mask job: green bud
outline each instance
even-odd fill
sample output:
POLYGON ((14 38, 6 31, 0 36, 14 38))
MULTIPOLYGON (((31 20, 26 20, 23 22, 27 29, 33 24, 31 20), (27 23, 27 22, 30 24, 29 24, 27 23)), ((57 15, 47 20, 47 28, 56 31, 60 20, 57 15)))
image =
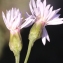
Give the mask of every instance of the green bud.
POLYGON ((19 54, 22 48, 22 40, 20 34, 21 33, 15 33, 17 34, 12 34, 14 35, 10 34, 10 40, 9 45, 10 49, 14 54, 15 56, 19 54))
POLYGON ((37 39, 41 38, 42 28, 42 24, 37 24, 35 23, 32 27, 30 31, 29 38, 29 39, 31 42, 35 42, 37 39))

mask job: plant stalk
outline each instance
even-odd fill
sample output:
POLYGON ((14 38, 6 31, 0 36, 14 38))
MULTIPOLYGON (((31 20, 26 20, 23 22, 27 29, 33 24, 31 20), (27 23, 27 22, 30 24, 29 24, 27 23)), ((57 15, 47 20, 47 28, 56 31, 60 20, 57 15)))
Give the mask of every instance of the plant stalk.
POLYGON ((15 63, 19 63, 20 59, 20 52, 19 54, 15 56, 15 63))
POLYGON ((30 53, 34 43, 33 42, 29 42, 27 53, 24 63, 27 63, 28 59, 29 59, 30 53))

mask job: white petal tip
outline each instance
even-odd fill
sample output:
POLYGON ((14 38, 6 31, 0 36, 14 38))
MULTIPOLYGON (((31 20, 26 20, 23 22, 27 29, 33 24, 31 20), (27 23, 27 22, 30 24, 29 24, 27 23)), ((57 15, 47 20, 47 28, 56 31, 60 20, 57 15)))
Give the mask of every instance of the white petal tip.
POLYGON ((45 43, 42 44, 45 46, 45 43))
POLYGON ((42 40, 43 45, 45 46, 46 42, 46 39, 44 37, 42 40))
POLYGON ((47 38, 46 36, 48 42, 50 42, 50 39, 48 35, 47 34, 47 38))
POLYGON ((50 40, 47 41, 50 42, 50 40))

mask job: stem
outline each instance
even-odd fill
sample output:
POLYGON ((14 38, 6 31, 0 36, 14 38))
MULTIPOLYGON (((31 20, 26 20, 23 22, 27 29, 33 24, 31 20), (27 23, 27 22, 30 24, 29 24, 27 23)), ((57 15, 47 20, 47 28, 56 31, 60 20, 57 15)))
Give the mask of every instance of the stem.
POLYGON ((26 62, 28 61, 31 50, 32 47, 34 43, 33 42, 29 42, 27 53, 24 63, 28 63, 26 62))
POLYGON ((15 56, 15 63, 19 63, 20 59, 20 54, 19 54, 15 56))

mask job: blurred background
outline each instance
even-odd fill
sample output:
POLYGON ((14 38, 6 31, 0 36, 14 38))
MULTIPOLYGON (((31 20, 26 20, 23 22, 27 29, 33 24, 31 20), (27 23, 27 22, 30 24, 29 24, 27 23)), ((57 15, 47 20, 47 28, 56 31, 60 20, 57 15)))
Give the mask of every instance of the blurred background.
MULTIPOLYGON (((62 25, 52 26, 46 26, 46 28, 50 37, 50 41, 51 40, 49 44, 48 40, 45 46, 42 44, 41 39, 37 40, 34 45, 31 51, 31 52, 28 63, 62 63, 63 61, 63 23, 62 25)), ((29 1, 31 0, 0 0, 0 63, 15 63, 14 55, 13 54, 10 50, 8 45, 9 41, 9 32, 6 27, 3 21, 2 16, 2 11, 5 12, 13 7, 19 8, 22 13, 22 15, 25 19, 26 15, 25 13, 28 12, 30 15, 29 5, 29 1)), ((20 63, 23 63, 26 55, 28 44, 28 37, 29 31, 32 26, 31 26, 27 28, 22 30, 21 33, 23 41, 23 48, 21 52, 20 61, 20 63)), ((56 9, 61 8, 60 12, 58 13, 62 15, 60 16, 62 19, 63 15, 63 0, 47 0, 47 4, 51 4, 52 7, 53 5, 54 9, 56 9)))

